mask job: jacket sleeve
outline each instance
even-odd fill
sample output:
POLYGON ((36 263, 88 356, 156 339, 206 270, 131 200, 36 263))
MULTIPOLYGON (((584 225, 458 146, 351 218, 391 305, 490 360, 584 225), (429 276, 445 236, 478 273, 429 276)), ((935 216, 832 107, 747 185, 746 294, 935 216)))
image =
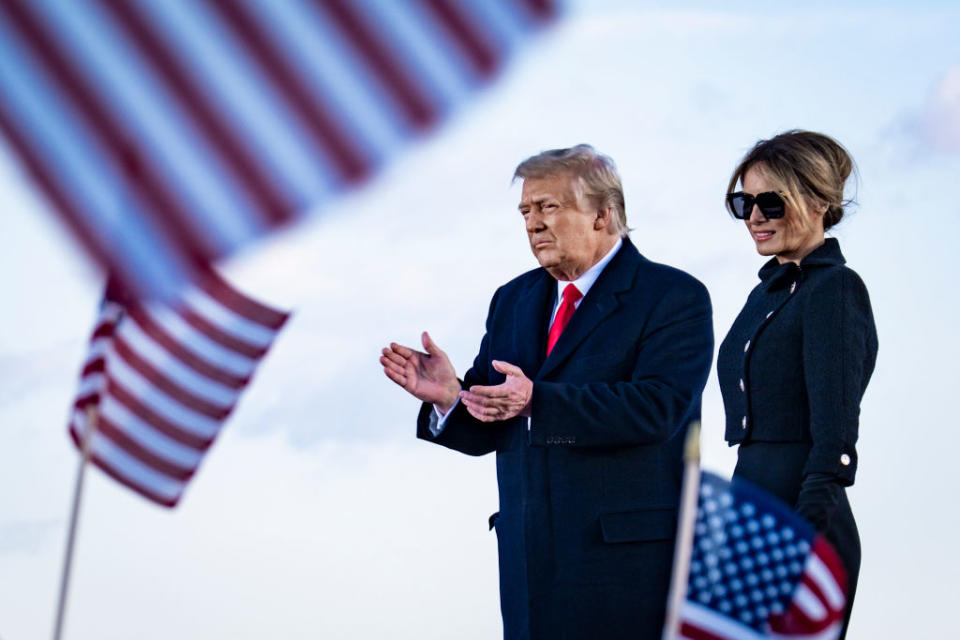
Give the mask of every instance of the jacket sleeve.
POLYGON ((804 475, 825 474, 833 476, 845 487, 853 484, 858 461, 855 446, 857 440, 861 398, 872 373, 877 349, 876 333, 867 290, 857 275, 845 267, 827 278, 807 298, 802 319, 802 338, 803 370, 809 405, 810 431, 813 444, 804 469, 804 475))
POLYGON ((712 360, 713 342, 711 304, 706 288, 693 278, 686 278, 667 288, 648 319, 638 318, 637 325, 644 325, 633 369, 629 378, 621 381, 576 383, 545 381, 535 381, 533 390, 530 444, 544 446, 557 445, 579 447, 648 445, 667 441, 686 425, 683 421, 696 413, 712 360))
MULTIPOLYGON (((461 401, 452 411, 445 423, 443 430, 435 437, 430 429, 431 421, 436 419, 432 404, 423 402, 417 420, 417 437, 467 454, 477 456, 492 452, 501 446, 508 430, 514 421, 524 421, 522 417, 508 421, 484 423, 471 416, 461 401)), ((472 366, 461 381, 461 388, 468 388, 474 385, 488 385, 489 381, 486 375, 490 368, 490 341, 500 290, 493 295, 486 323, 486 332, 482 339, 479 351, 472 366)))

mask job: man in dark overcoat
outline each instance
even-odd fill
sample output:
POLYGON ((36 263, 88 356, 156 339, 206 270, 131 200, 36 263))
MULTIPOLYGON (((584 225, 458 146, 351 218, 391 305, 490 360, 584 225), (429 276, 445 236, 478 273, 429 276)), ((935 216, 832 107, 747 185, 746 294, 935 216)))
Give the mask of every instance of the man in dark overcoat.
POLYGON ((620 178, 611 160, 585 145, 535 155, 519 165, 514 176, 523 180, 520 209, 532 251, 541 266, 501 286, 493 296, 479 352, 461 382, 445 353, 424 332, 422 352, 394 343, 382 351, 381 363, 387 376, 423 402, 417 425, 418 437, 470 455, 496 454, 500 509, 490 520, 498 536, 501 601, 505 639, 659 639, 670 573, 682 470, 682 446, 687 425, 699 417, 700 397, 711 365, 713 343, 710 300, 704 286, 685 272, 644 259, 629 239, 620 178))

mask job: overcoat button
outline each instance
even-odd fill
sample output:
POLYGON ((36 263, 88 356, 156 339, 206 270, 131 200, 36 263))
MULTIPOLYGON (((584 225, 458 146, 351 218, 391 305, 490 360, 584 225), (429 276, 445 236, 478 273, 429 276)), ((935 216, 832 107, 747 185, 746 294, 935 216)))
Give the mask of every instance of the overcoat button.
POLYGON ((739 387, 742 393, 743 392, 745 391, 745 384, 743 379, 741 378, 740 377, 739 383, 739 387))
POLYGON ((750 346, 751 341, 749 340, 746 341, 744 348, 744 352, 747 352, 750 346))
POLYGON ((772 317, 773 311, 769 311, 766 315, 767 320, 768 319, 769 319, 771 315, 772 317))
POLYGON ((746 429, 747 425, 747 418, 745 415, 742 419, 742 428, 745 429, 746 429))
POLYGON ((851 459, 849 455, 844 453, 840 456, 840 461, 842 465, 847 466, 851 463, 851 459))
POLYGON ((791 283, 790 292, 791 294, 795 291, 796 287, 796 282, 791 283))

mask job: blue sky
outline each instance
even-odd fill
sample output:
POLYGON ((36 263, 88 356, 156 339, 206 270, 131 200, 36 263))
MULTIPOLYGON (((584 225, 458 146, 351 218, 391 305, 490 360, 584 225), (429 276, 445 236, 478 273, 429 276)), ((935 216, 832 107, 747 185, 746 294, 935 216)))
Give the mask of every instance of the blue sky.
MULTIPOLYGON (((467 458, 412 440, 416 403, 381 377, 378 349, 391 340, 412 343, 427 328, 462 372, 479 343, 489 297, 499 284, 533 266, 508 180, 517 161, 542 149, 588 141, 616 160, 623 175, 633 240, 649 258, 679 266, 703 280, 712 294, 718 343, 755 282, 761 263, 745 231, 721 207, 729 172, 755 140, 795 127, 824 131, 846 144, 859 166, 858 204, 834 234, 871 293, 880 339, 880 358, 862 408, 859 476, 850 496, 863 539, 864 562, 850 638, 938 638, 957 594, 960 565, 952 540, 959 525, 951 484, 959 441, 951 407, 960 347, 955 331, 960 206, 955 187, 960 167, 960 9, 948 2, 811 2, 770 11, 767 3, 581 3, 555 30, 536 40, 497 85, 368 187, 225 265, 239 285, 297 313, 176 511, 162 511, 91 472, 81 524, 67 638, 171 637, 492 638, 499 632, 495 541, 484 523, 497 507, 493 460, 467 458)), ((39 637, 50 630, 76 458, 65 434, 65 418, 100 291, 98 275, 27 185, 8 153, 0 156, 0 234, 4 239, 0 341, 0 639, 39 637)), ((704 394, 704 465, 729 474, 736 454, 723 443, 722 407, 713 375, 704 394)))

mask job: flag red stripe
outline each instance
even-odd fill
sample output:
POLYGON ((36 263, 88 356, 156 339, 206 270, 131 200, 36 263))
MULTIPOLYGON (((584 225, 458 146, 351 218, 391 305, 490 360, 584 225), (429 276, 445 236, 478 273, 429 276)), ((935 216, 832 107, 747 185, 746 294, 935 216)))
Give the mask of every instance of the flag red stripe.
POLYGON ((144 359, 121 338, 117 337, 114 342, 115 353, 119 356, 138 373, 155 387, 177 402, 195 412, 216 420, 222 420, 228 416, 232 407, 221 407, 202 399, 168 378, 144 359))
POLYGON ((189 480, 194 474, 195 468, 184 468, 158 456, 126 434, 102 414, 98 416, 97 434, 109 439, 121 449, 131 456, 157 472, 182 482, 189 480))
POLYGON ((41 160, 42 154, 36 153, 5 110, 5 103, 0 99, 0 128, 11 145, 23 160, 30 175, 40 186, 54 207, 59 210, 65 221, 90 254, 110 269, 117 270, 118 266, 111 254, 89 228, 87 219, 74 205, 74 199, 66 194, 54 177, 55 172, 49 171, 41 160))
POLYGON ((551 0, 519 0, 524 4, 525 4, 530 12, 540 20, 545 20, 555 17, 557 10, 557 5, 551 0))
POLYGON ((78 409, 85 409, 88 405, 92 404, 95 406, 99 403, 100 399, 99 390, 85 395, 81 395, 77 397, 74 403, 74 407, 78 409))
POLYGON ((483 78, 487 78, 491 76, 498 66, 498 60, 495 52, 472 27, 470 23, 458 9, 457 5, 449 0, 425 0, 427 5, 453 37, 454 41, 466 55, 476 72, 483 78))
MULTIPOLYGON (((121 475, 106 461, 97 454, 92 454, 89 460, 114 480, 123 485, 138 493, 147 499, 166 507, 174 507, 179 500, 180 495, 172 499, 161 495, 121 475)), ((78 450, 82 451, 83 446, 78 434, 71 425, 69 434, 78 450)))
POLYGON ((346 35, 348 40, 379 78, 399 104, 409 122, 417 129, 424 129, 436 120, 437 114, 425 97, 420 94, 415 83, 398 62, 394 53, 380 41, 378 37, 351 8, 350 3, 342 0, 314 0, 332 18, 346 35))
POLYGON ((153 221, 176 241, 169 243, 174 251, 178 246, 196 263, 206 262, 215 257, 217 252, 195 225, 193 220, 162 185, 161 181, 146 162, 141 161, 132 137, 123 132, 108 108, 96 97, 100 95, 89 86, 78 69, 70 61, 70 57, 28 8, 15 0, 0 0, 0 4, 22 35, 21 41, 32 50, 35 56, 50 73, 69 103, 75 106, 84 116, 94 133, 101 139, 103 146, 133 185, 141 191, 145 203, 154 209, 153 221))
POLYGON ((108 377, 105 392, 141 420, 150 425, 159 432, 171 439, 200 451, 205 451, 212 443, 216 436, 202 437, 186 430, 161 416, 144 404, 140 400, 114 379, 108 377))
POLYGON ((717 635, 700 627, 694 625, 685 621, 681 623, 680 633, 681 637, 691 640, 730 640, 729 637, 717 635))
POLYGON ((295 209, 294 205, 282 192, 280 188, 258 164, 252 152, 242 143, 243 137, 234 135, 228 128, 226 118, 221 114, 205 99, 203 91, 193 80, 161 37, 155 32, 150 23, 139 11, 134 3, 101 0, 101 4, 110 11, 118 23, 130 36, 130 40, 141 52, 177 96, 224 161, 236 173, 236 187, 246 189, 261 208, 262 212, 270 224, 281 224, 291 219, 295 209))
POLYGON ((116 326, 116 320, 112 319, 102 321, 97 327, 92 334, 90 342, 96 341, 96 339, 113 336, 116 326))
POLYGON ((269 36, 260 26, 257 20, 239 3, 227 0, 207 0, 208 4, 217 10, 226 23, 230 26, 257 63, 263 68, 265 77, 272 81, 294 111, 300 114, 302 121, 318 146, 327 150, 344 180, 350 183, 357 183, 371 172, 371 165, 338 127, 335 119, 314 96, 297 73, 271 44, 269 36))
POLYGON ((250 321, 277 332, 289 317, 289 313, 281 312, 258 302, 240 293, 231 286, 211 269, 205 275, 197 284, 204 292, 224 306, 250 321))
POLYGON ((169 335, 158 325, 139 307, 131 307, 128 312, 131 319, 151 338, 165 350, 186 365, 201 375, 231 389, 240 390, 246 385, 250 378, 236 376, 220 368, 197 356, 169 335))
POLYGON ((83 368, 81 374, 81 379, 91 374, 103 372, 105 368, 105 359, 101 356, 87 363, 83 368))

